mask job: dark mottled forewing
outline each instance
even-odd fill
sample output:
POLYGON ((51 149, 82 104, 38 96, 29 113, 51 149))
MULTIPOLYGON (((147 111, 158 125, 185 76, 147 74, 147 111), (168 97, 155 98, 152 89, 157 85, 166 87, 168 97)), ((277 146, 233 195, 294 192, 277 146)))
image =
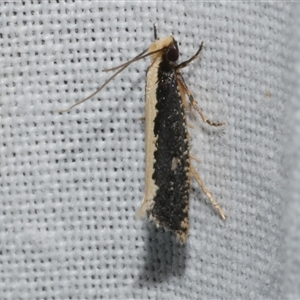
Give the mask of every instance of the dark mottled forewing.
POLYGON ((154 133, 157 138, 156 143, 154 170, 153 178, 158 188, 154 201, 153 209, 150 214, 158 224, 166 229, 174 231, 179 235, 186 234, 188 229, 188 212, 189 190, 189 152, 188 135, 186 125, 185 111, 182 103, 177 83, 175 70, 162 60, 159 67, 158 72, 157 102, 156 106, 157 114, 154 123, 154 133))

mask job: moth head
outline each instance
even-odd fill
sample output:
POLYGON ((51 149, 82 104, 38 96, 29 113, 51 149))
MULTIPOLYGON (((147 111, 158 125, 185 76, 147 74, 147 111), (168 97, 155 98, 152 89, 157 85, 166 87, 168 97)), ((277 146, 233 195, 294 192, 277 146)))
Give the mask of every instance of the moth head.
POLYGON ((165 49, 165 57, 171 64, 176 62, 178 60, 179 56, 179 52, 177 43, 175 39, 173 38, 171 42, 165 49))

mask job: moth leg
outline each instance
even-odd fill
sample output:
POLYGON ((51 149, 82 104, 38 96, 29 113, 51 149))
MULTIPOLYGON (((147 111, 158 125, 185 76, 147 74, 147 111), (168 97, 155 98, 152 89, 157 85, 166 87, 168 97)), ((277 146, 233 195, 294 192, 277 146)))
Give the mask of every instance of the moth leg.
POLYGON ((225 125, 224 121, 219 123, 210 121, 203 113, 201 109, 197 106, 197 102, 194 98, 191 92, 184 81, 183 77, 179 71, 177 71, 177 81, 179 84, 179 89, 182 96, 183 91, 186 93, 190 101, 190 106, 195 109, 198 114, 199 114, 203 121, 211 126, 219 127, 220 126, 225 125))
POLYGON ((225 123, 223 122, 214 122, 208 119, 203 113, 201 109, 197 106, 197 102, 192 98, 194 97, 189 97, 190 99, 190 103, 191 105, 201 117, 203 121, 204 122, 210 125, 211 126, 217 127, 225 125, 225 123))
POLYGON ((202 42, 199 48, 195 54, 189 59, 188 60, 183 62, 178 65, 177 65, 175 69, 177 70, 181 69, 185 67, 194 60, 198 57, 203 47, 203 42, 202 42))
POLYGON ((176 75, 177 84, 181 100, 184 110, 186 111, 187 109, 186 92, 184 87, 179 77, 177 76, 176 75))
POLYGON ((221 123, 216 123, 211 121, 204 115, 202 111, 197 105, 197 103, 188 87, 187 86, 179 70, 185 67, 194 60, 198 57, 203 47, 203 42, 202 42, 198 50, 191 58, 186 61, 185 61, 180 64, 175 68, 177 77, 177 81, 179 84, 180 93, 184 103, 185 105, 185 98, 182 94, 187 94, 189 98, 190 102, 190 107, 193 107, 201 117, 203 121, 211 126, 215 126, 216 127, 224 125, 226 123, 220 122, 221 123))
POLYGON ((196 157, 192 155, 190 155, 190 159, 192 159, 198 162, 199 164, 200 162, 200 160, 196 157))
POLYGON ((209 191, 205 186, 203 182, 196 171, 191 164, 190 169, 192 174, 199 185, 200 187, 207 196, 209 199, 211 203, 222 219, 225 220, 226 218, 225 214, 224 213, 219 205, 215 200, 212 195, 209 191))

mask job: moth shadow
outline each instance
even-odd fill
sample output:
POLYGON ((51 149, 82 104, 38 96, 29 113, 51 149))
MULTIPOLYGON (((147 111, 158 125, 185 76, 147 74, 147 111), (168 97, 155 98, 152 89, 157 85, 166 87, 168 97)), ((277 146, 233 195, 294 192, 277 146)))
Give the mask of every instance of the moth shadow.
POLYGON ((141 271, 138 284, 142 286, 142 285, 146 284, 153 283, 153 284, 165 281, 171 276, 181 276, 184 274, 186 263, 186 246, 179 243, 172 232, 165 232, 162 228, 158 228, 152 224, 148 224, 149 231, 148 232, 148 236, 145 242, 145 247, 146 251, 145 262, 143 269, 141 271))

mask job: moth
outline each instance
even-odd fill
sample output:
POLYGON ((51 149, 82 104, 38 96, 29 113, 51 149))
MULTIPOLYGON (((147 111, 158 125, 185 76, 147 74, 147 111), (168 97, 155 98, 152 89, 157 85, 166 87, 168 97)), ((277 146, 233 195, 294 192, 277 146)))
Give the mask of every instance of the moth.
POLYGON ((117 71, 92 94, 65 110, 59 112, 66 112, 93 97, 104 88, 107 84, 132 63, 150 56, 150 64, 147 71, 146 80, 145 133, 145 191, 141 206, 137 212, 137 218, 145 217, 151 221, 157 226, 175 232, 178 242, 185 243, 188 234, 189 224, 188 212, 189 208, 190 178, 193 176, 222 219, 226 218, 222 210, 209 191, 192 165, 189 149, 189 135, 187 126, 186 113, 188 107, 186 96, 188 97, 190 108, 195 110, 200 116, 204 122, 212 126, 220 126, 225 123, 214 123, 206 118, 187 86, 180 71, 198 57, 203 47, 203 41, 196 53, 189 59, 177 65, 179 55, 178 44, 173 36, 169 36, 158 39, 156 27, 154 25, 154 42, 145 50, 134 58, 123 64, 113 68, 103 70, 104 72, 117 71))

